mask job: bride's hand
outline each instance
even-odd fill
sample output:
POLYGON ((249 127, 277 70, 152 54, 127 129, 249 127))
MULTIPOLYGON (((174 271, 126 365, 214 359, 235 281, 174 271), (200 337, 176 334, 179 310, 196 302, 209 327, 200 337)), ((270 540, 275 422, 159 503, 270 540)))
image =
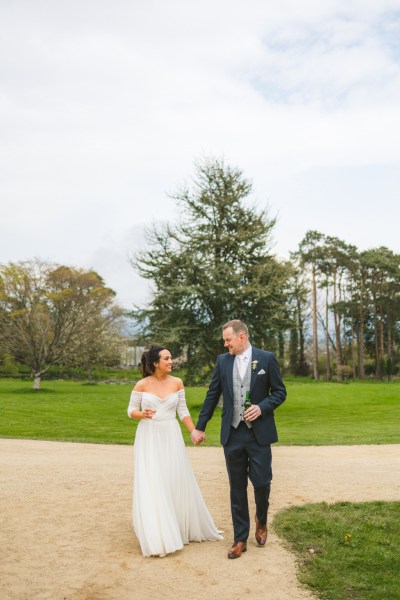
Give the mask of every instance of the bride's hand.
POLYGON ((194 445, 198 445, 204 441, 205 441, 206 437, 204 432, 194 429, 191 433, 191 438, 194 445))
POLYGON ((152 419, 155 414, 156 411, 151 409, 144 409, 142 412, 142 418, 146 419, 148 418, 152 419))

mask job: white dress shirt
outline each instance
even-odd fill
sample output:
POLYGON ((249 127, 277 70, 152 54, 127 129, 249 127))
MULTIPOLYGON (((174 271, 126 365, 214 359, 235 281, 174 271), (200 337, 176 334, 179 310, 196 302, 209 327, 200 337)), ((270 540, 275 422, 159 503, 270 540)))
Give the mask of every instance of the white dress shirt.
POLYGON ((239 374, 242 380, 244 376, 249 363, 251 361, 252 353, 252 347, 251 345, 241 354, 236 356, 235 358, 239 373, 239 374))

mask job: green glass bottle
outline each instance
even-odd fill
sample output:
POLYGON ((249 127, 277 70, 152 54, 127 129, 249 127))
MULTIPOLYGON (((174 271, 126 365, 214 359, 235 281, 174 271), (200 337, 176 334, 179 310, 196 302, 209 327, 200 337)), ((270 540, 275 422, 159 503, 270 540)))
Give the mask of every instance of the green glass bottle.
MULTIPOLYGON (((244 413, 248 408, 250 408, 252 405, 250 398, 250 391, 247 391, 246 393, 244 405, 243 410, 244 413)), ((248 426, 250 426, 250 422, 243 418, 246 424, 248 424, 248 426)))

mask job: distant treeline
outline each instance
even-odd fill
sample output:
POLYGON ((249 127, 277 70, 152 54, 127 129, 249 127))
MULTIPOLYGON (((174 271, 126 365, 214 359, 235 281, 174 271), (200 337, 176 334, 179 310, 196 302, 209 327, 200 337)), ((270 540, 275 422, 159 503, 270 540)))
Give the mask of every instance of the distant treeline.
POLYGON ((400 308, 400 255, 384 247, 362 251, 338 238, 310 230, 288 260, 278 260, 271 252, 271 236, 276 220, 247 201, 252 187, 241 171, 214 159, 206 159, 195 164, 195 175, 192 186, 182 188, 175 197, 183 217, 177 225, 156 226, 148 232, 146 250, 137 254, 132 264, 141 276, 150 280, 154 291, 153 302, 133 311, 132 315, 141 331, 141 342, 163 341, 170 344, 172 350, 186 358, 190 378, 201 380, 208 377, 217 354, 223 351, 221 340, 221 324, 232 318, 240 318, 248 324, 253 344, 275 351, 286 373, 339 379, 374 377, 390 377, 399 372, 400 308))
POLYGON ((296 270, 296 308, 294 312, 289 345, 289 369, 294 374, 304 372, 304 365, 310 361, 314 378, 318 379, 321 373, 329 380, 334 375, 340 380, 350 376, 362 379, 372 375, 378 379, 385 377, 390 378, 399 371, 400 309, 400 255, 383 246, 360 252, 355 246, 347 244, 343 240, 314 231, 309 231, 292 257, 296 270), (302 342, 311 328, 312 334, 312 351, 305 352, 302 342))
POLYGON ((156 225, 147 231, 147 247, 132 258, 132 267, 151 282, 152 299, 143 306, 134 308, 128 315, 115 303, 115 295, 96 272, 36 260, 0 265, 0 371, 6 372, 16 365, 26 365, 39 388, 41 377, 52 368, 81 369, 88 374, 98 365, 118 366, 125 345, 123 319, 132 318, 138 333, 130 343, 140 346, 156 343, 165 344, 177 358, 188 383, 208 382, 217 354, 224 352, 220 327, 229 320, 237 317, 248 324, 253 344, 276 352, 284 373, 338 380, 370 377, 390 379, 400 371, 400 255, 385 247, 362 251, 340 239, 315 231, 308 231, 288 260, 279 259, 273 254, 271 240, 276 220, 248 201, 252 186, 239 170, 215 159, 205 159, 195 164, 195 175, 191 187, 183 187, 175 196, 182 217, 177 224, 156 225))

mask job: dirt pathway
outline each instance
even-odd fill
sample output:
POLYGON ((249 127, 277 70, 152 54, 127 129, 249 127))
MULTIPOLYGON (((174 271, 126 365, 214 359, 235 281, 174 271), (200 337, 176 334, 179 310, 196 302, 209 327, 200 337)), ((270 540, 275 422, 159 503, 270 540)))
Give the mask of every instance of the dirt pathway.
MULTIPOLYGON (((118 600, 166 598, 184 600, 260 598, 270 600, 299 600, 313 597, 300 588, 297 582, 293 557, 286 551, 277 537, 271 533, 266 548, 258 548, 252 536, 247 553, 238 560, 227 560, 226 555, 232 541, 228 487, 222 448, 187 448, 206 501, 217 525, 224 530, 225 538, 222 542, 191 544, 179 552, 164 558, 143 558, 131 527, 131 508, 133 456, 131 447, 2 439, 0 443, 0 596, 2 600, 118 600)), ((327 447, 275 447, 273 451, 274 478, 271 501, 271 516, 283 507, 306 502, 348 500, 355 501, 378 500, 400 500, 400 445, 327 447)))

